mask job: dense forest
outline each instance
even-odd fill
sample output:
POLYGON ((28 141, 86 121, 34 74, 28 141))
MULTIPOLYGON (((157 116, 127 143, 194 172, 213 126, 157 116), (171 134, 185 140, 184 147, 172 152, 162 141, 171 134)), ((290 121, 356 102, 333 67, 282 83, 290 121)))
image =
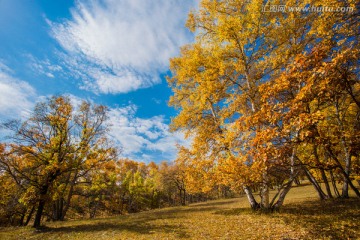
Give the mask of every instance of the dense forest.
POLYGON ((179 56, 170 60, 171 75, 167 79, 173 94, 168 104, 178 110, 178 115, 172 119, 172 131, 183 131, 192 142, 191 147, 178 146, 178 158, 173 162, 156 162, 145 163, 121 158, 121 152, 108 137, 107 107, 84 101, 78 105, 73 104, 68 96, 54 96, 38 103, 26 120, 8 120, 1 125, 8 136, 0 145, 0 223, 25 226, 30 223, 37 228, 46 220, 52 221, 79 218, 132 213, 157 208, 180 205, 211 199, 232 197, 241 194, 245 194, 252 209, 260 211, 275 211, 281 208, 292 186, 304 180, 312 184, 320 200, 335 198, 348 198, 350 190, 360 199, 360 103, 359 60, 360 7, 358 1, 286 1, 287 6, 299 6, 303 11, 264 11, 264 1, 257 0, 247 1, 236 0, 222 1, 202 0, 199 9, 189 14, 187 27, 197 35, 195 41, 182 47, 179 56), (353 9, 348 12, 335 11, 330 13, 304 10, 308 5, 331 6, 335 9, 353 9), (277 193, 270 197, 270 190, 277 193))

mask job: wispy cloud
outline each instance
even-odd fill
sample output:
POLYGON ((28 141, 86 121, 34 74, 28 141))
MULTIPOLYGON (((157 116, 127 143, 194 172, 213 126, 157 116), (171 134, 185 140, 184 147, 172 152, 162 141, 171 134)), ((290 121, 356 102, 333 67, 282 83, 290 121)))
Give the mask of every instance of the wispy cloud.
MULTIPOLYGON (((165 118, 161 115, 148 118, 142 118, 136 117, 137 106, 131 103, 127 106, 121 107, 109 108, 109 118, 107 123, 110 127, 109 136, 116 146, 122 149, 121 156, 130 158, 135 160, 148 162, 149 161, 174 160, 176 156, 177 152, 176 144, 188 146, 191 140, 186 140, 180 132, 171 133, 165 118)), ((38 96, 32 86, 25 82, 15 78, 11 74, 11 70, 0 62, 0 120, 6 120, 16 118, 24 118, 28 117, 37 102, 46 101, 48 96, 38 96)), ((75 108, 80 105, 83 99, 71 94, 67 94, 75 108)), ((0 131, 0 136, 5 133, 0 131)), ((93 104, 94 102, 90 99, 93 104)))
POLYGON ((25 117, 34 106, 34 99, 36 98, 35 89, 26 82, 18 79, 12 76, 12 71, 7 66, 0 62, 0 118, 3 120, 25 117))
POLYGON ((71 12, 71 18, 62 22, 52 22, 48 21, 51 27, 51 34, 59 43, 66 52, 65 61, 70 64, 74 74, 83 80, 83 87, 96 92, 107 93, 124 93, 151 86, 160 82, 159 74, 167 70, 169 58, 176 55, 180 46, 192 40, 192 36, 184 27, 187 15, 190 9, 196 6, 196 1, 164 0, 153 1, 131 0, 102 0, 83 1, 79 0, 71 12))
POLYGON ((189 146, 189 143, 180 132, 170 133, 168 124, 165 123, 165 118, 162 116, 155 116, 148 119, 136 117, 137 106, 133 105, 128 106, 119 108, 114 108, 110 109, 108 122, 111 125, 109 134, 110 134, 112 140, 122 148, 122 156, 141 161, 147 161, 174 160, 176 156, 177 152, 176 144, 189 146))
POLYGON ((56 64, 52 64, 50 60, 49 59, 41 60, 40 60, 36 58, 32 55, 31 54, 27 54, 26 57, 28 60, 30 68, 32 69, 35 74, 40 75, 44 75, 48 77, 49 78, 55 78, 55 75, 61 75, 63 71, 63 69, 60 65, 56 64))
MULTIPOLYGON (((119 148, 121 157, 126 157, 134 160, 147 162, 152 161, 160 161, 164 160, 171 161, 175 159, 178 151, 176 146, 177 144, 189 147, 191 140, 185 138, 181 132, 170 132, 169 126, 164 116, 162 115, 155 116, 148 118, 141 118, 136 116, 138 107, 133 103, 120 107, 108 107, 108 119, 106 123, 109 129, 108 134, 109 139, 111 140, 115 147, 119 148)), ((71 102, 75 109, 85 100, 72 94, 65 94, 70 98, 71 102)), ((93 104, 97 104, 91 99, 85 99, 93 104)))

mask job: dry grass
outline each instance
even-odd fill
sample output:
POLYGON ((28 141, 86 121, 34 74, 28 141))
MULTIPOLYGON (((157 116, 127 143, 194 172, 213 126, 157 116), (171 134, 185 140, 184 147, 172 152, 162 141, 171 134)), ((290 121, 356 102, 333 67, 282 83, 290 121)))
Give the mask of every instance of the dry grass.
POLYGON ((280 212, 268 214, 253 212, 249 209, 246 198, 241 198, 213 201, 181 207, 162 209, 124 216, 102 219, 48 223, 40 232, 29 227, 17 228, 6 228, 0 229, 0 239, 92 239, 96 240, 105 239, 360 239, 360 201, 354 198, 321 202, 317 200, 315 192, 311 186, 293 188, 287 197, 284 208, 280 212))

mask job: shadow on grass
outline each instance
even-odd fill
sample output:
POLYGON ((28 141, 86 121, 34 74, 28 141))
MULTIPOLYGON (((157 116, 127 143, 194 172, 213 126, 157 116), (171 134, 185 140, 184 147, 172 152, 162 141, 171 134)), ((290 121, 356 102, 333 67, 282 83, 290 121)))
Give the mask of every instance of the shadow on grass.
POLYGON ((53 227, 44 226, 36 231, 37 234, 46 233, 67 233, 65 234, 74 233, 80 233, 78 232, 87 233, 103 231, 105 232, 112 231, 119 234, 124 231, 126 231, 144 235, 150 235, 156 232, 172 233, 176 235, 177 238, 189 238, 188 234, 177 226, 166 224, 156 225, 149 223, 149 219, 144 219, 142 220, 125 221, 111 222, 98 222, 91 224, 82 224, 69 226, 53 227))
POLYGON ((178 225, 164 224, 157 224, 151 221, 159 220, 160 219, 165 220, 185 218, 190 213, 212 211, 218 209, 217 206, 229 203, 229 201, 220 201, 222 202, 206 203, 201 203, 193 206, 181 207, 176 207, 159 211, 144 212, 137 214, 117 217, 109 219, 97 219, 90 223, 81 223, 73 222, 68 225, 55 227, 49 226, 44 226, 36 231, 37 234, 46 233, 70 233, 89 232, 112 231, 119 232, 126 231, 149 236, 156 232, 170 233, 175 234, 177 238, 190 238, 188 233, 178 225))
POLYGON ((348 199, 334 199, 323 201, 310 201, 288 205, 284 206, 279 212, 271 213, 263 213, 260 211, 254 211, 249 208, 236 208, 217 211, 213 213, 227 216, 238 215, 250 215, 265 214, 269 216, 269 218, 275 219, 275 218, 283 220, 286 225, 291 225, 295 228, 300 227, 308 230, 308 239, 321 239, 325 238, 336 239, 360 239, 360 200, 356 198, 352 198, 348 199))
POLYGON ((167 216, 170 218, 174 217, 174 215, 177 215, 177 217, 181 217, 181 215, 183 215, 187 213, 191 213, 202 212, 213 211, 221 208, 217 207, 215 206, 217 205, 212 206, 208 205, 210 206, 204 206, 188 207, 178 208, 173 210, 171 209, 162 212, 158 215, 167 216))
POLYGON ((356 198, 351 198, 349 199, 334 199, 323 201, 310 201, 299 204, 292 204, 281 209, 277 217, 281 217, 286 224, 300 225, 308 230, 310 237, 317 238, 350 239, 355 239, 360 238, 360 200, 356 198))
POLYGON ((192 207, 202 207, 209 206, 213 207, 225 205, 231 204, 239 201, 239 199, 237 198, 231 198, 233 199, 228 199, 220 201, 204 202, 194 203, 189 206, 192 207))
POLYGON ((165 224, 158 224, 151 222, 160 219, 166 220, 184 218, 189 214, 199 212, 199 213, 210 211, 212 212, 219 209, 223 205, 230 204, 236 202, 236 199, 228 199, 228 200, 212 202, 192 204, 192 205, 185 207, 176 207, 160 211, 144 212, 138 214, 130 215, 124 218, 114 218, 102 220, 100 219, 90 223, 80 223, 74 222, 68 225, 56 227, 49 226, 45 226, 36 231, 37 234, 46 233, 70 233, 89 232, 112 231, 119 232, 126 231, 149 236, 155 232, 171 233, 176 235, 177 238, 190 238, 189 234, 183 229, 177 225, 165 224))
POLYGON ((247 214, 256 214, 258 213, 250 209, 250 207, 248 208, 237 208, 222 210, 215 211, 214 214, 228 216, 233 216, 247 214))

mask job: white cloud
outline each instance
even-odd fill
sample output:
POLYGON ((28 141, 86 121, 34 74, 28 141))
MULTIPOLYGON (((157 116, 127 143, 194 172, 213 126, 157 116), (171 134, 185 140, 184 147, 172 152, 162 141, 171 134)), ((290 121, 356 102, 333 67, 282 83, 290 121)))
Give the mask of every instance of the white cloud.
POLYGON ((48 21, 52 29, 51 34, 67 52, 66 64, 70 64, 74 74, 83 80, 84 88, 104 93, 124 93, 141 88, 145 88, 160 82, 159 74, 167 70, 169 58, 177 54, 180 46, 192 40, 192 36, 184 27, 188 11, 195 6, 197 1, 165 0, 150 1, 134 0, 99 0, 85 1, 79 0, 71 11, 72 18, 61 23, 56 23, 48 21))
POLYGON ((56 75, 62 74, 63 69, 60 65, 54 64, 51 63, 49 59, 41 60, 37 59, 37 58, 30 54, 27 54, 26 57, 28 58, 30 67, 36 74, 48 76, 46 77, 51 78, 55 78, 55 74, 56 75))
POLYGON ((9 120, 10 119, 19 118, 27 116, 34 106, 35 92, 34 88, 26 82, 22 81, 11 76, 11 70, 7 67, 4 64, 0 63, 0 118, 9 120))
POLYGON ((103 71, 98 71, 94 68, 93 71, 90 71, 91 76, 96 79, 96 85, 92 88, 97 88, 101 91, 99 92, 108 93, 129 92, 143 87, 147 87, 153 84, 146 76, 142 76, 139 74, 134 73, 134 71, 123 69, 125 70, 119 71, 117 70, 115 74, 108 73, 103 71))
MULTIPOLYGON (((110 127, 109 135, 111 140, 122 149, 121 155, 135 160, 149 162, 149 161, 174 160, 176 156, 177 152, 176 144, 188 146, 191 140, 185 140, 183 134, 177 132, 171 133, 165 119, 162 115, 149 118, 144 118, 136 117, 137 108, 135 104, 130 104, 124 107, 109 108, 109 118, 107 122, 110 127)), ((37 96, 35 90, 27 83, 11 76, 8 68, 0 63, 0 119, 8 119, 28 117, 36 102, 42 101, 46 101, 46 96, 37 96)), ((76 109, 84 99, 71 94, 67 94, 76 109)), ((0 131, 0 135, 4 133, 0 131)))
POLYGON ((152 98, 151 100, 157 104, 161 104, 162 101, 161 100, 156 98, 152 98))
POLYGON ((177 132, 172 134, 169 130, 169 126, 166 124, 163 116, 155 116, 147 119, 135 117, 136 111, 137 109, 135 105, 128 105, 130 106, 119 108, 114 108, 110 109, 109 116, 110 129, 109 134, 114 142, 121 146, 122 150, 122 156, 141 161, 147 161, 151 160, 155 161, 166 160, 174 160, 176 156, 177 152, 176 144, 185 145, 189 146, 189 141, 184 138, 183 134, 177 132))

